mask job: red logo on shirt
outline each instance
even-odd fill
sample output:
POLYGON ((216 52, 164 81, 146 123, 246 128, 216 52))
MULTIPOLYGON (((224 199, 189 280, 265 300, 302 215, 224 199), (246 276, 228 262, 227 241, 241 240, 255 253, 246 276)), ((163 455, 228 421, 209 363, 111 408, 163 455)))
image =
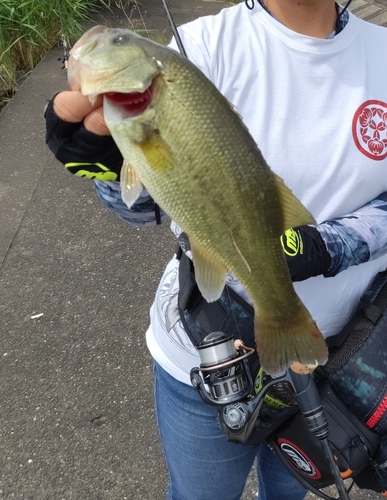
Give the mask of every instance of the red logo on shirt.
POLYGON ((355 143, 360 152, 369 158, 375 160, 382 160, 387 157, 387 103, 375 100, 369 100, 362 104, 355 113, 352 124, 352 132, 355 143))

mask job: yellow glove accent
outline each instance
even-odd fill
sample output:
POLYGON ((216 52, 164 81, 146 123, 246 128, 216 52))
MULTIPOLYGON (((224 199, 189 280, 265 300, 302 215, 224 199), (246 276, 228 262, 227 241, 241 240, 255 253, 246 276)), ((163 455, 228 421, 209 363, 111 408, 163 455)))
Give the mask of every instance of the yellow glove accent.
POLYGON ((75 162, 67 163, 66 162, 65 167, 67 168, 76 176, 81 177, 85 177, 90 179, 94 179, 102 181, 113 181, 117 179, 117 174, 109 169, 101 163, 75 162))
POLYGON ((290 228, 284 232, 280 239, 284 253, 292 258, 298 254, 303 254, 303 243, 298 232, 292 228, 290 228))

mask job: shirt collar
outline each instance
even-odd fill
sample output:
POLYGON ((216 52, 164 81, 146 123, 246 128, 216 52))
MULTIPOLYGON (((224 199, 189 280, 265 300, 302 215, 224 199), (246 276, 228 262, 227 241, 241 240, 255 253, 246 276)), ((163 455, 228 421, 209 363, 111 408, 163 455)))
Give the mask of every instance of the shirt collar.
MULTIPOLYGON (((343 15, 340 15, 340 14, 343 9, 343 7, 339 6, 336 2, 336 9, 338 13, 339 17, 338 19, 338 23, 336 29, 326 38, 328 39, 332 39, 343 30, 347 23, 349 18, 349 14, 347 9, 344 11, 343 15)), ((265 4, 263 0, 258 0, 258 1, 262 8, 278 21, 280 22, 268 9, 265 4)))

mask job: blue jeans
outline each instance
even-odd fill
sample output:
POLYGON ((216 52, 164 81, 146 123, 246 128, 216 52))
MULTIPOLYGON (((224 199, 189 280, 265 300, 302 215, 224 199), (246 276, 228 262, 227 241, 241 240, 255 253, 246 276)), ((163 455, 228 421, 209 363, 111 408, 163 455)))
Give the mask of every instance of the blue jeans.
POLYGON ((167 500, 238 500, 242 495, 246 480, 256 457, 258 461, 258 473, 259 489, 258 500, 302 500, 307 492, 277 458, 267 444, 254 448, 228 442, 217 421, 217 409, 203 403, 195 389, 176 380, 155 363, 155 387, 156 407, 159 430, 170 476, 170 485, 167 500))

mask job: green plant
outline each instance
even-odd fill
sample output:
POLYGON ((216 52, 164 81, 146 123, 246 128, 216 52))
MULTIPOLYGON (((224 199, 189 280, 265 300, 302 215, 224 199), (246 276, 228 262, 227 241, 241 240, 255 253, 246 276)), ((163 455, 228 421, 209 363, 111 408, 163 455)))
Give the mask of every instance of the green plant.
POLYGON ((49 48, 54 44, 61 40, 70 45, 82 34, 82 23, 89 18, 89 14, 92 9, 100 5, 105 5, 104 0, 1 0, 0 5, 0 90, 7 91, 15 89, 16 81, 16 70, 28 71, 32 70, 49 48))
POLYGON ((0 92, 5 91, 14 86, 16 82, 14 77, 16 69, 13 61, 10 54, 10 48, 12 48, 12 43, 10 47, 4 40, 2 31, 0 28, 0 92))

